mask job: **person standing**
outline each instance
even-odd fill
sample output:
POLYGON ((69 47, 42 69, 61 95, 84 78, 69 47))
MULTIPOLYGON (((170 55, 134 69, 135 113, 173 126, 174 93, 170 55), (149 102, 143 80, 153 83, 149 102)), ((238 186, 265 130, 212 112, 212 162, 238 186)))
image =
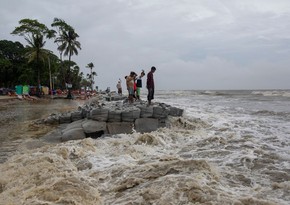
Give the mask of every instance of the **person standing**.
POLYGON ((126 77, 126 82, 129 95, 128 97, 129 103, 133 103, 134 99, 134 84, 136 76, 137 76, 135 72, 132 71, 129 76, 126 77))
POLYGON ((136 88, 137 86, 136 93, 137 100, 140 100, 140 94, 142 86, 142 77, 146 76, 145 75, 145 73, 143 69, 140 75, 137 79, 136 88))
POLYGON ((122 89, 121 80, 120 78, 116 86, 118 90, 118 94, 121 95, 122 95, 122 89))
POLYGON ((153 66, 152 65, 151 70, 147 75, 147 81, 146 86, 148 90, 148 95, 147 97, 148 101, 148 105, 151 105, 151 102, 154 98, 154 88, 155 90, 154 81, 153 74, 156 70, 157 69, 153 66))

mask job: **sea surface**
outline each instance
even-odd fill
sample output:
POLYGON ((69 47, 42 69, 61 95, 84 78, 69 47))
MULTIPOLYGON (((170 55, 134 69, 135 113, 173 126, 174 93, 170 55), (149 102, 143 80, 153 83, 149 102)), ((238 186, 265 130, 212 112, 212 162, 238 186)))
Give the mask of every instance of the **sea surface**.
MULTIPOLYGON (((156 91, 154 102, 163 102, 185 110, 183 118, 170 118, 171 126, 167 128, 161 128, 154 132, 141 134, 136 132, 103 137, 96 139, 87 139, 62 143, 43 143, 39 132, 33 136, 19 137, 9 136, 11 144, 16 140, 21 141, 14 150, 0 165, 0 204, 36 204, 43 204, 47 205, 56 204, 78 204, 87 205, 110 204, 131 205, 136 204, 153 205, 185 205, 189 204, 224 205, 290 205, 290 90, 202 91, 190 90, 186 91, 156 91)), ((2 131, 0 139, 6 139, 2 131)), ((8 132, 14 135, 6 126, 8 132)))

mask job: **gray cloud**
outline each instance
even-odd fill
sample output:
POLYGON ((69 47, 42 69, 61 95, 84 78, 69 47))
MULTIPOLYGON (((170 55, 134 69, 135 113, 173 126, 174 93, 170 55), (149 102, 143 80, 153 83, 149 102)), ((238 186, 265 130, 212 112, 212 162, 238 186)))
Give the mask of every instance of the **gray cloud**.
MULTIPOLYGON (((74 27, 79 34, 82 48, 78 56, 73 56, 73 60, 77 62, 84 72, 88 71, 85 67, 88 63, 93 62, 97 73, 96 83, 102 90, 108 86, 114 89, 118 78, 122 78, 132 70, 139 72, 143 69, 147 72, 153 64, 158 68, 155 77, 158 89, 249 89, 290 88, 290 81, 286 77, 290 75, 289 62, 290 50, 289 46, 290 40, 290 2, 286 0, 246 0, 242 1, 234 0, 221 0, 217 1, 205 0, 201 1, 189 0, 150 0, 146 1, 136 0, 88 0, 84 2, 73 0, 45 0, 41 1, 23 0, 10 0, 1 5, 0 12, 0 35, 1 39, 25 42, 19 37, 9 35, 18 24, 18 20, 25 18, 36 19, 49 26, 55 17, 61 18, 74 27)), ((48 43, 49 48, 55 50, 55 45, 48 43)))

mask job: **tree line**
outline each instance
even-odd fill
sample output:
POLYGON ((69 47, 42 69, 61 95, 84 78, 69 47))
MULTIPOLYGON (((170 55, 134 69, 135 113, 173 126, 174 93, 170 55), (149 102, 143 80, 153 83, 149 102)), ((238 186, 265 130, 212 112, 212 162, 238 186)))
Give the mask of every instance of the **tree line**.
POLYGON ((0 87, 14 88, 17 84, 35 85, 38 89, 42 84, 50 87, 53 82, 54 88, 66 89, 68 84, 73 89, 78 89, 82 86, 90 87, 93 91, 94 78, 97 74, 93 71, 94 65, 92 62, 85 66, 91 70, 85 77, 83 72, 81 72, 79 67, 72 59, 72 55, 78 55, 78 51, 81 50, 81 44, 78 40, 79 36, 73 27, 68 24, 63 20, 55 17, 50 28, 36 20, 28 19, 23 19, 19 21, 19 26, 14 29, 10 34, 22 36, 28 44, 25 46, 19 42, 14 42, 6 40, 0 40, 0 87), (53 40, 57 47, 58 55, 54 54, 53 51, 46 49, 45 45, 47 40, 53 40))

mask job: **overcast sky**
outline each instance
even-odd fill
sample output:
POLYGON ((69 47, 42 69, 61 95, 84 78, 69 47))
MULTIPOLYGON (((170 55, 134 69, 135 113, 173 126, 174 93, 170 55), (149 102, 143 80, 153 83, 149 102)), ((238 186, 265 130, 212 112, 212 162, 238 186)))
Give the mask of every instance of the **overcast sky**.
MULTIPOLYGON (((55 17, 61 18, 74 28, 78 34, 82 49, 77 56, 72 56, 72 60, 76 62, 84 73, 88 72, 87 64, 93 62, 98 75, 95 80, 101 90, 109 86, 113 91, 119 78, 123 79, 123 87, 125 87, 124 76, 133 71, 139 74, 143 68, 147 74, 153 64, 157 69, 154 76, 157 89, 171 89, 175 90, 188 89, 290 89, 290 0, 284 0, 86 0, 82 1, 76 0, 0 0, 0 40, 19 41, 26 45, 22 37, 10 34, 23 18, 35 19, 49 27, 55 17)), ((47 43, 49 49, 56 51, 56 45, 47 43)))

